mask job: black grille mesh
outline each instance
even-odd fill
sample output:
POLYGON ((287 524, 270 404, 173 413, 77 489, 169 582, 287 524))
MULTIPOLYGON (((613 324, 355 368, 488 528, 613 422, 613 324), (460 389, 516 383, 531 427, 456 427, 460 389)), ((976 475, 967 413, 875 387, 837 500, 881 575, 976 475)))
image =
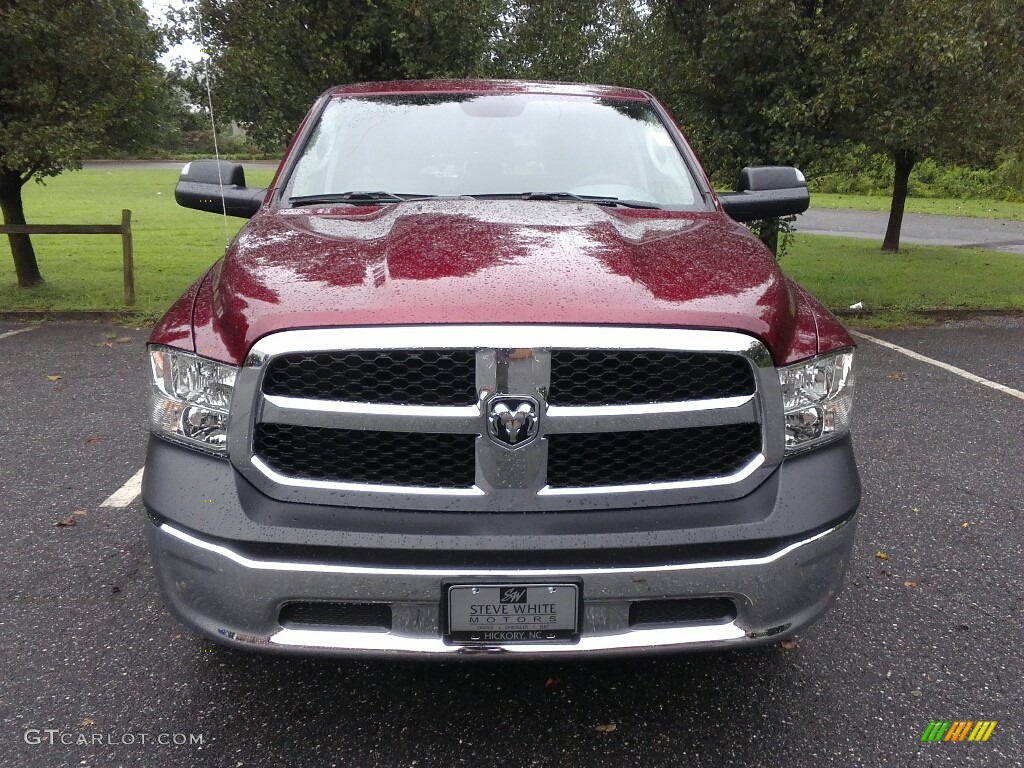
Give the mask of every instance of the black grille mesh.
POLYGON ((552 350, 551 365, 551 382, 548 399, 550 404, 570 406, 614 404, 635 404, 748 395, 755 391, 755 381, 751 364, 741 356, 723 353, 691 352, 575 350, 552 350))
POLYGON ((385 350, 381 351, 342 351, 311 353, 290 353, 275 358, 269 363, 263 385, 264 393, 271 395, 385 404, 411 404, 456 406, 475 404, 475 354, 473 350, 385 350))
POLYGON ((296 602, 283 605, 278 619, 282 626, 326 626, 372 628, 390 630, 392 626, 392 616, 390 606, 383 604, 361 603, 296 602))
POLYGON ((761 448, 760 427, 756 422, 680 429, 582 434, 556 434, 548 436, 548 484, 552 487, 580 487, 691 480, 730 474, 746 464, 761 448))
MULTIPOLYGON (((475 354, 473 350, 387 350, 379 351, 344 351, 284 354, 271 360, 263 384, 264 393, 273 395, 387 404, 472 405, 475 401, 475 354)), ((745 358, 735 354, 696 352, 576 350, 552 350, 549 402, 554 405, 635 404, 745 395, 755 392, 754 372, 745 358)))
POLYGON ((474 435, 407 433, 339 429, 266 423, 258 423, 254 437, 255 453, 274 470, 287 476, 318 480, 409 486, 452 488, 472 487, 475 478, 474 435))
POLYGON ((735 607, 731 600, 723 598, 694 598, 688 599, 639 601, 631 603, 629 613, 629 626, 658 625, 677 625, 689 623, 705 623, 725 621, 735 617, 735 607))

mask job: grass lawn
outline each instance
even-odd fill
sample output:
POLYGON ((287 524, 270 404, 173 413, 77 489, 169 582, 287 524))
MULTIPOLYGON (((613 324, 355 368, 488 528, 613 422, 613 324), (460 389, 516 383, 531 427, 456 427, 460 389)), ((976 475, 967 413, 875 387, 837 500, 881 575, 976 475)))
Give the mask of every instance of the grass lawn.
MULTIPOLYGON (((47 180, 44 186, 30 181, 23 190, 27 221, 32 224, 119 224, 123 207, 131 210, 134 252, 137 307, 148 315, 158 315, 222 253, 226 239, 224 221, 220 216, 182 208, 175 203, 173 194, 178 175, 178 170, 96 170, 73 171, 47 180)), ((6 236, 0 236, 0 309, 70 310, 123 309, 121 238, 111 235, 34 235, 32 239, 45 285, 30 290, 18 289, 6 236)), ((265 187, 272 179, 272 171, 258 170, 247 172, 247 184, 265 187)), ((244 219, 228 218, 229 238, 244 223, 244 219)))
MULTIPOLYGON (((906 200, 906 212, 967 217, 1024 221, 1024 203, 993 200, 960 200, 911 197, 906 200)), ((830 194, 811 192, 811 206, 817 208, 846 209, 889 212, 891 199, 889 196, 866 195, 830 194)))
POLYGON ((879 242, 840 237, 796 235, 790 252, 781 262, 782 269, 818 297, 827 307, 843 309, 862 301, 867 310, 889 310, 894 318, 913 310, 930 309, 1003 309, 1024 310, 1024 256, 992 250, 910 245, 902 245, 899 254, 882 253, 879 242))
MULTIPOLYGON (((833 309, 843 309, 862 301, 868 310, 887 310, 881 322, 902 323, 913 310, 962 308, 1024 310, 1024 256, 992 251, 905 245, 899 254, 882 254, 876 241, 798 234, 781 267, 833 309)), ((65 173, 42 186, 31 182, 25 189, 26 214, 30 223, 119 223, 121 208, 132 209, 138 309, 155 320, 220 254, 227 239, 245 222, 230 218, 227 236, 222 217, 179 207, 173 200, 176 170, 98 170, 65 173)), ((5 237, 0 239, 0 310, 115 310, 123 308, 120 241, 116 236, 44 235, 32 237, 45 284, 34 290, 18 289, 5 237)), ((271 171, 252 171, 246 176, 253 187, 270 183, 271 171)))

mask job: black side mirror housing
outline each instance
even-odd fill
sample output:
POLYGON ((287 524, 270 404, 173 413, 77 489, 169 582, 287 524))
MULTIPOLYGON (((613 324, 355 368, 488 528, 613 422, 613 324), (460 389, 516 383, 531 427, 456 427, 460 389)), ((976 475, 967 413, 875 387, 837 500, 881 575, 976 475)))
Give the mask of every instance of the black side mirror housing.
POLYGON ((798 168, 786 166, 756 166, 744 168, 740 174, 736 192, 719 195, 719 199, 725 212, 736 221, 743 222, 775 218, 803 213, 809 206, 809 196, 804 175, 798 168))
POLYGON ((244 218, 250 218, 261 208, 266 192, 266 188, 246 188, 244 170, 241 165, 218 160, 196 160, 185 165, 175 189, 175 200, 181 206, 198 210, 244 218))

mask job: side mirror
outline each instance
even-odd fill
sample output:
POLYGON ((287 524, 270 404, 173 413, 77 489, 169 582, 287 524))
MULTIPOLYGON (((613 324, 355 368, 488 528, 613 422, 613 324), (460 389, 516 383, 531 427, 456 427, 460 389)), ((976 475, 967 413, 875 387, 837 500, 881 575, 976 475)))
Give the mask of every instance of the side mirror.
POLYGON ((809 195, 803 173, 796 168, 785 166, 757 166, 745 168, 741 171, 736 192, 719 195, 719 199, 725 212, 736 221, 742 222, 783 217, 805 212, 809 206, 809 195))
POLYGON ((227 215, 250 219, 260 208, 266 193, 266 188, 246 188, 244 170, 241 165, 218 160, 197 160, 184 165, 175 190, 175 201, 183 207, 220 214, 226 211, 227 215))

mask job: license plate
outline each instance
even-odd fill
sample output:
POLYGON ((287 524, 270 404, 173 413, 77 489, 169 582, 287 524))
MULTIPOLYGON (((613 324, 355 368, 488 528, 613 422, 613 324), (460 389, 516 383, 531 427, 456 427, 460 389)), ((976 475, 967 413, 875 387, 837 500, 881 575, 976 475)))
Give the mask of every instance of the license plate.
POLYGON ((503 644, 560 641, 575 639, 578 631, 579 603, 579 588, 577 584, 502 584, 498 585, 455 585, 448 588, 448 640, 457 643, 503 644))

